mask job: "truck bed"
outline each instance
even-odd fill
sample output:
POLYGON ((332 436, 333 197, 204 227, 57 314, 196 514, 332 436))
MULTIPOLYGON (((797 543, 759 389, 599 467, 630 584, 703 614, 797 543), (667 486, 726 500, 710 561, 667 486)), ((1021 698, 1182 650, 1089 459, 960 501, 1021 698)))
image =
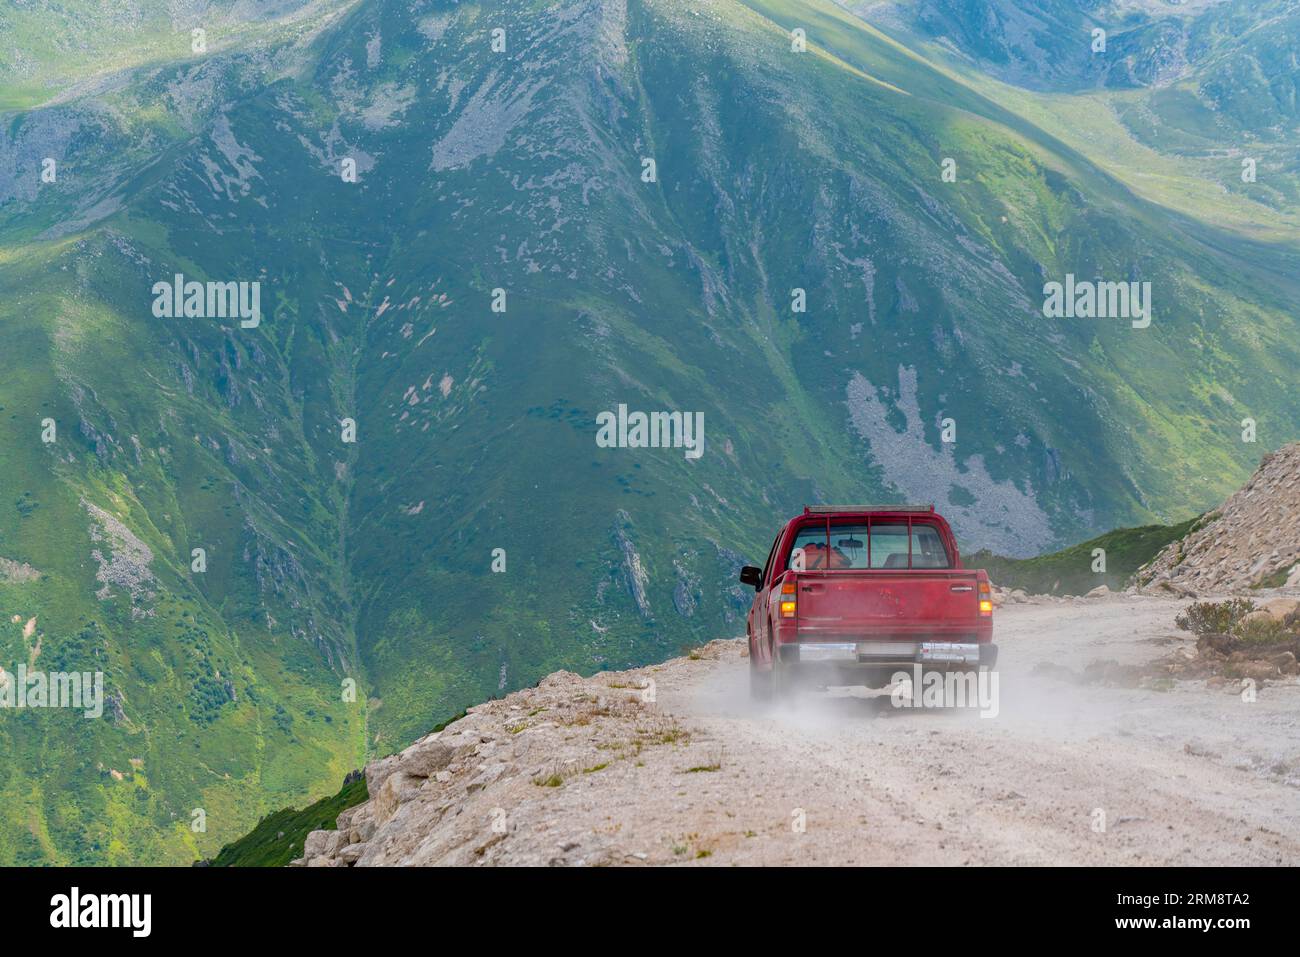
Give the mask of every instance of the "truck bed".
POLYGON ((797 598, 797 641, 839 641, 854 638, 883 640, 931 637, 938 639, 977 641, 980 628, 978 574, 974 569, 937 569, 929 570, 849 570, 793 573, 797 598))

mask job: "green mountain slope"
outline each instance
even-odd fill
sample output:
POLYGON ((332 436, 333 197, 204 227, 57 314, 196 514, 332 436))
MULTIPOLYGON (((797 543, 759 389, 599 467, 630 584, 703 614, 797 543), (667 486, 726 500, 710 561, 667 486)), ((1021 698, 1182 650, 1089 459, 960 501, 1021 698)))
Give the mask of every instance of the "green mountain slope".
POLYGON ((366 780, 360 776, 345 783, 337 794, 323 798, 304 809, 284 809, 268 815, 249 833, 223 847, 218 855, 210 861, 210 866, 227 867, 279 867, 302 855, 305 839, 310 832, 317 830, 336 830, 340 812, 368 800, 366 780))
POLYGON ((1300 5, 1293 0, 1218 0, 1206 3, 1150 4, 1110 0, 996 0, 990 3, 961 0, 900 0, 883 4, 845 3, 845 7, 959 73, 963 78, 1089 156, 1135 192, 1210 223, 1229 225, 1247 236, 1283 236, 1290 247, 1300 227, 1295 215, 1300 197, 1300 139, 1297 124, 1300 66, 1294 54, 1300 31, 1300 5), (1095 49, 1093 30, 1105 30, 1105 49, 1095 49), (1245 161, 1252 163, 1248 179, 1242 176, 1245 161))
POLYGON ((209 856, 271 809, 320 797, 369 753, 389 753, 461 708, 557 669, 626 668, 742 628, 748 596, 734 580, 741 562, 761 560, 780 521, 808 500, 931 499, 952 519, 964 546, 1024 557, 1108 527, 1172 520, 1216 503, 1250 471, 1258 448, 1239 442, 1240 419, 1251 415, 1269 446, 1295 433, 1300 403, 1288 385, 1296 363, 1294 241, 1245 234, 1144 195, 1006 96, 911 51, 831 3, 578 0, 477 5, 375 1, 301 6, 291 28, 248 20, 251 39, 139 66, 3 117, 0 151, 15 172, 0 184, 0 457, 0 557, 42 573, 0 580, 0 664, 32 659, 103 671, 117 706, 95 723, 60 711, 0 715, 0 746, 21 759, 0 768, 0 861, 177 861, 209 856), (1066 274, 1153 283, 1154 322, 1045 319, 1041 286, 1066 274), (190 280, 260 283, 262 322, 154 316, 152 286, 180 273, 190 280), (596 417, 618 407, 703 413, 706 450, 599 448, 596 417), (58 181, 40 182, 43 158, 58 158, 58 181), (807 30, 808 51, 791 51, 793 27, 807 30), (957 182, 942 181, 943 158, 956 158, 957 182), (57 441, 41 442, 44 418, 57 422, 57 441), (954 419, 956 443, 940 441, 943 419, 954 419), (192 549, 206 549, 206 571, 192 571, 192 549))
POLYGON ((1083 595, 1104 584, 1114 592, 1126 588, 1137 570, 1154 558, 1165 546, 1184 537, 1201 523, 1201 516, 1173 525, 1155 525, 1114 530, 1055 552, 1025 559, 1010 559, 994 555, 984 550, 963 557, 964 564, 986 569, 993 583, 1005 589, 1020 589, 1032 594, 1083 595), (1104 550, 1104 567, 1094 551, 1104 550))

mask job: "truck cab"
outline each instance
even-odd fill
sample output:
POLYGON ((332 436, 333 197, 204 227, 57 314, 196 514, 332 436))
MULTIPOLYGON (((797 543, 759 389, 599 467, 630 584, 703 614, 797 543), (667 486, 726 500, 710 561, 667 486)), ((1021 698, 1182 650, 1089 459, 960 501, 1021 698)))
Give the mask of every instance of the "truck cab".
POLYGON ((752 694, 759 699, 786 694, 802 683, 883 687, 898 667, 972 670, 996 664, 990 582, 984 570, 964 569, 951 527, 932 505, 889 505, 881 506, 808 506, 779 531, 763 567, 744 566, 739 580, 756 589, 747 624, 752 694))

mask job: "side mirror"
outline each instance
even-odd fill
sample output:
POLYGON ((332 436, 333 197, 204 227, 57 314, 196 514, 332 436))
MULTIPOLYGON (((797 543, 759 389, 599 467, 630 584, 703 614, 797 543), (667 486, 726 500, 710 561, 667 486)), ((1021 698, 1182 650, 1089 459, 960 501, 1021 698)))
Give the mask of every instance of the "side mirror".
POLYGON ((753 586, 756 591, 761 589, 762 579, 762 570, 754 566, 743 566, 740 572, 739 579, 741 583, 753 586))

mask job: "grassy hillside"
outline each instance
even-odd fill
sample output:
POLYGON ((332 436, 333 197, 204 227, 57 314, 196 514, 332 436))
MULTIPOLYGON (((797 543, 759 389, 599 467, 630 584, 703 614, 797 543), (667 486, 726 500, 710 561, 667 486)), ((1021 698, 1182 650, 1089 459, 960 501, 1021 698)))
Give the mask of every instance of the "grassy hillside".
POLYGON ((1287 251, 1300 225, 1300 142, 1296 121, 1300 71, 1293 54, 1300 31, 1300 8, 1291 0, 1228 0, 1206 4, 1151 4, 1140 7, 1080 0, 995 0, 987 4, 954 4, 944 0, 908 0, 888 4, 848 5, 961 76, 968 83, 1089 157, 1137 194, 1195 218, 1268 242, 1269 255, 1287 251), (1096 26, 1107 30, 1107 50, 1093 52, 1091 32, 1096 26), (1254 160, 1254 179, 1243 181, 1241 165, 1246 158, 1254 160))
MULTIPOLYGON (((1222 500, 1259 458, 1238 424, 1252 416, 1266 446, 1291 438, 1300 419, 1294 239, 1247 235, 1131 187, 1107 165, 1107 143, 1063 137, 1028 101, 909 49, 826 0, 721 0, 706 11, 677 0, 506 0, 489 8, 431 0, 366 0, 358 3, 212 4, 240 22, 201 56, 158 43, 158 3, 104 76, 61 49, 34 43, 31 75, 0 63, 5 89, 42 90, 0 101, 0 350, 15 373, 0 379, 0 555, 0 663, 104 670, 111 702, 102 721, 34 711, 1 720, 0 863, 177 863, 210 856, 272 809, 312 801, 370 755, 395 751, 442 716, 555 671, 630 667, 742 629, 748 597, 734 577, 743 562, 761 562, 778 525, 808 501, 934 500, 965 542, 1011 556, 1035 555, 1109 527, 1164 523, 1222 500), (1066 274, 1153 283, 1154 323, 1141 331, 1122 320, 1046 320, 1042 282, 1066 274), (153 285, 180 273, 193 280, 260 282, 262 321, 153 315, 153 285), (598 447, 596 415, 618 407, 703 413, 706 449, 598 447), (807 30, 808 50, 791 49, 793 27, 807 30)), ((1109 559, 1113 575, 1149 541, 1141 536, 1109 559)))
MULTIPOLYGON (((214 859, 204 862, 210 866, 249 867, 278 867, 302 856, 306 836, 313 830, 336 830, 338 814, 369 799, 365 776, 358 770, 349 775, 339 792, 301 810, 283 809, 270 814, 261 820, 253 830, 223 847, 214 859)), ((462 711, 431 727, 428 733, 437 733, 466 715, 462 711)))
POLYGON ((301 856, 307 835, 314 830, 335 830, 338 816, 343 811, 366 801, 369 797, 364 776, 344 784, 337 794, 324 798, 301 810, 287 809, 273 813, 263 818, 251 832, 225 846, 208 864, 215 867, 280 867, 301 856))
POLYGON ((1125 588, 1136 571, 1153 558, 1165 545, 1182 538, 1195 528, 1204 515, 1175 525, 1153 525, 1134 528, 1117 529, 1062 550, 1026 559, 1012 559, 994 555, 985 549, 964 557, 964 563, 970 567, 987 569, 990 578, 997 586, 1008 589, 1021 589, 1032 594, 1081 595, 1103 584, 1116 591, 1125 588), (1104 550, 1105 571, 1093 571, 1096 549, 1104 550))
POLYGON ((78 88, 113 85, 122 74, 137 69, 163 67, 177 61, 201 62, 208 52, 235 50, 274 50, 287 39, 311 34, 334 13, 355 4, 357 0, 132 0, 128 3, 106 3, 101 0, 25 0, 0 6, 0 34, 6 41, 0 52, 0 110, 31 109, 78 88))

